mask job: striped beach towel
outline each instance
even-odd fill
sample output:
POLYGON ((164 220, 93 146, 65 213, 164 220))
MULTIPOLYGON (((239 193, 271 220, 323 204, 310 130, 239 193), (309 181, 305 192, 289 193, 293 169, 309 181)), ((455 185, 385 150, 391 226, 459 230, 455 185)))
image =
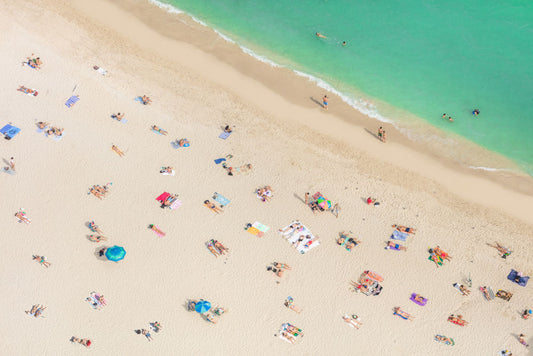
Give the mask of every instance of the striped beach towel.
POLYGON ((78 100, 79 102, 79 96, 75 95, 76 96, 71 96, 65 103, 65 105, 69 108, 71 108, 78 100))

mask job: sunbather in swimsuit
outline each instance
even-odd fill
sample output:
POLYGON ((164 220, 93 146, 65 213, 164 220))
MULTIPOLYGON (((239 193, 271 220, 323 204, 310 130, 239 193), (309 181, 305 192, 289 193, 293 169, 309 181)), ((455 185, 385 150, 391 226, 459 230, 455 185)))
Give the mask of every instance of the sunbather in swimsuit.
POLYGON ((449 321, 455 324, 460 326, 464 326, 468 324, 468 322, 464 320, 463 320, 461 315, 456 316, 452 314, 452 315, 449 316, 448 321, 449 321))
POLYGON ((43 129, 49 125, 49 123, 47 122, 38 122, 37 125, 40 128, 38 129, 43 129))
POLYGON ((438 246, 433 249, 433 250, 436 255, 440 257, 444 260, 445 259, 449 261, 451 261, 451 256, 450 256, 445 252, 442 250, 441 250, 439 246, 438 246))
POLYGON ((417 231, 415 229, 400 225, 392 225, 392 227, 401 232, 402 232, 413 234, 417 231))
POLYGON ((93 188, 90 189, 90 193, 91 193, 97 197, 97 198, 102 199, 104 196, 93 187, 93 188))
POLYGON ((400 307, 395 307, 394 310, 394 315, 397 315, 402 318, 406 320, 412 320, 414 317, 404 311, 401 310, 400 307))
POLYGON ((151 99, 145 95, 143 95, 142 100, 143 104, 146 105, 151 104, 151 99))
POLYGON ((294 344, 296 342, 295 338, 286 332, 284 332, 286 331, 282 332, 282 336, 291 343, 294 344))
POLYGON ((388 241, 387 244, 388 245, 384 248, 388 249, 401 250, 405 251, 408 249, 404 246, 402 246, 391 241, 388 241))
POLYGON ((89 347, 91 344, 92 343, 91 340, 87 339, 80 339, 76 337, 74 337, 70 340, 73 342, 76 342, 87 347, 89 347))
POLYGON ((496 245, 492 245, 487 243, 487 245, 493 247, 497 249, 500 255, 500 257, 504 258, 504 259, 511 254, 511 251, 508 249, 504 247, 497 242, 496 241, 496 245))
POLYGON ((207 200, 205 201, 204 202, 204 206, 208 207, 209 209, 218 214, 224 211, 222 209, 217 207, 216 205, 212 203, 208 200, 207 200))
POLYGON ((153 130, 160 133, 164 135, 166 135, 169 133, 163 129, 159 128, 157 125, 153 125, 152 127, 152 131, 153 130))

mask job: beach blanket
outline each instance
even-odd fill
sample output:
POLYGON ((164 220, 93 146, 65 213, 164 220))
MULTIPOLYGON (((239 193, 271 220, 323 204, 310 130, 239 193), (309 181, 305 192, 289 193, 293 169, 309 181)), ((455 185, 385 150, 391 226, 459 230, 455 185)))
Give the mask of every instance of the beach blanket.
MULTIPOLYGON (((175 171, 173 170, 172 169, 170 173, 165 170, 159 172, 162 173, 160 174, 173 176, 175 175, 175 171)), ((164 168, 163 166, 162 168, 164 168)))
MULTIPOLYGON (((264 194, 269 197, 272 197, 272 192, 270 190, 266 190, 264 194)), ((263 201, 266 201, 266 199, 262 197, 262 196, 257 193, 256 194, 257 198, 263 201)))
POLYGON ((214 160, 215 164, 219 164, 227 160, 224 158, 218 158, 220 159, 216 159, 214 160))
POLYGON ((302 330, 298 328, 296 328, 298 331, 298 333, 293 333, 288 331, 288 327, 290 326, 294 327, 294 326, 288 323, 283 323, 279 331, 278 337, 292 344, 293 342, 290 341, 287 337, 282 334, 286 333, 287 334, 296 340, 298 340, 298 336, 303 336, 302 330))
POLYGON ((434 340, 437 341, 438 341, 447 345, 454 346, 455 344, 454 340, 453 338, 449 338, 450 341, 446 340, 447 341, 442 341, 438 338, 440 337, 441 338, 448 339, 444 336, 440 335, 436 335, 434 340))
POLYGON ((126 124, 128 122, 127 119, 121 118, 123 119, 119 120, 118 119, 116 115, 111 115, 111 119, 112 118, 117 121, 121 123, 126 124))
POLYGON ((519 276, 519 272, 515 270, 513 268, 507 277, 507 279, 519 285, 524 287, 527 285, 529 278, 528 276, 519 276))
POLYGON ((141 96, 137 96, 139 97, 135 97, 134 100, 139 102, 143 103, 143 100, 141 96))
POLYGON ((188 141, 185 142, 183 146, 180 146, 179 144, 179 140, 177 140, 172 142, 171 141, 171 146, 172 144, 173 148, 177 149, 183 147, 190 147, 190 142, 188 141))
POLYGON ((168 207, 173 210, 177 209, 182 206, 182 201, 178 199, 176 199, 171 203, 172 204, 168 207))
POLYGON ((39 128, 36 129, 37 134, 38 133, 41 133, 45 131, 49 128, 49 126, 45 126, 43 129, 39 128))
MULTIPOLYGON (((437 263, 440 267, 441 266, 443 265, 443 261, 441 257, 437 257, 437 263)), ((432 261, 433 263, 433 260, 431 254, 428 258, 428 260, 432 261)))
POLYGON ((231 202, 230 200, 226 198, 222 195, 216 192, 215 192, 213 196, 213 199, 221 205, 221 207, 223 207, 227 205, 231 202))
POLYGON ((160 237, 164 237, 166 235, 159 227, 154 225, 155 224, 151 224, 150 226, 149 224, 149 228, 153 231, 160 237))
MULTIPOLYGON (((161 135, 165 135, 163 133, 159 131, 152 128, 152 131, 157 134, 161 135)), ((165 129, 161 129, 159 130, 163 130, 165 129)))
POLYGON ((15 175, 17 173, 9 167, 4 167, 4 169, 2 169, 3 172, 11 175, 15 175))
POLYGON ((69 108, 71 108, 75 103, 79 101, 79 96, 77 95, 73 95, 75 96, 71 96, 65 103, 65 105, 69 108))
POLYGON ((404 241, 404 243, 409 235, 408 233, 401 232, 397 230, 394 230, 390 238, 395 240, 404 241))
POLYGON ((425 306, 427 302, 427 299, 422 297, 422 301, 417 301, 415 298, 417 294, 416 293, 412 293, 410 300, 414 302, 416 304, 421 306, 425 306))
POLYGON ((17 90, 22 92, 27 95, 32 96, 36 96, 38 95, 38 91, 36 89, 24 88, 21 87, 18 89, 17 90))
POLYGON ((219 138, 224 139, 224 140, 228 138, 231 134, 231 132, 227 133, 229 132, 222 132, 219 136, 219 138))
POLYGON ((301 253, 303 254, 307 252, 311 249, 319 245, 320 241, 316 240, 311 231, 298 221, 293 221, 291 224, 282 229, 278 232, 301 253), (293 228, 289 228, 292 224, 293 228))
POLYGON ((104 76, 108 75, 107 74, 107 70, 104 69, 100 67, 97 69, 96 70, 97 72, 104 76))
POLYGON ((0 129, 0 133, 4 134, 5 139, 9 140, 11 139, 18 134, 21 130, 21 129, 10 124, 8 124, 6 125, 0 129))
POLYGON ((46 136, 51 136, 51 138, 55 141, 59 141, 64 137, 64 133, 61 134, 61 136, 58 136, 54 134, 52 135, 48 135, 45 133, 46 136))
POLYGON ((170 196, 170 193, 166 192, 163 193, 155 199, 158 201, 163 202, 170 196))
POLYGON ((269 229, 269 227, 257 221, 256 221, 246 230, 253 235, 260 237, 264 236, 264 235, 269 229))

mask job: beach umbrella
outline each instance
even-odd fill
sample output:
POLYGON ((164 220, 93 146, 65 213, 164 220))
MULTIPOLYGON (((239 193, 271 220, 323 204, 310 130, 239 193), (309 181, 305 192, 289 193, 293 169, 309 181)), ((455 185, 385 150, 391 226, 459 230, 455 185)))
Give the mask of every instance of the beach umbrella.
POLYGON ((208 311, 211 307, 211 303, 207 301, 201 300, 200 301, 196 303, 195 310, 196 312, 200 313, 204 313, 208 311))
POLYGON ((124 248, 119 246, 114 246, 106 249, 105 256, 111 261, 119 261, 125 258, 126 252, 124 248))

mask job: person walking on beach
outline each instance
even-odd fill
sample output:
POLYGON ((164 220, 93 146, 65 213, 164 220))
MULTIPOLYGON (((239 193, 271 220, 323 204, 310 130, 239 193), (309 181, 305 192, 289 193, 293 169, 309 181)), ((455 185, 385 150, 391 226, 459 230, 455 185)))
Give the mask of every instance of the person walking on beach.
POLYGON ((323 101, 323 108, 326 110, 328 110, 328 103, 329 99, 326 94, 325 96, 324 94, 323 101))
POLYGON ((525 336, 524 334, 520 334, 519 337, 519 339, 518 339, 521 344, 527 347, 529 347, 529 343, 528 345, 527 342, 525 340, 525 336))
POLYGON ((9 163, 11 170, 15 171, 15 164, 14 159, 15 158, 11 157, 9 163))
POLYGON ((386 132, 387 131, 383 130, 382 137, 382 142, 386 143, 386 132))
POLYGON ((378 130, 378 134, 377 135, 379 140, 382 141, 383 141, 383 128, 380 126, 378 130))

